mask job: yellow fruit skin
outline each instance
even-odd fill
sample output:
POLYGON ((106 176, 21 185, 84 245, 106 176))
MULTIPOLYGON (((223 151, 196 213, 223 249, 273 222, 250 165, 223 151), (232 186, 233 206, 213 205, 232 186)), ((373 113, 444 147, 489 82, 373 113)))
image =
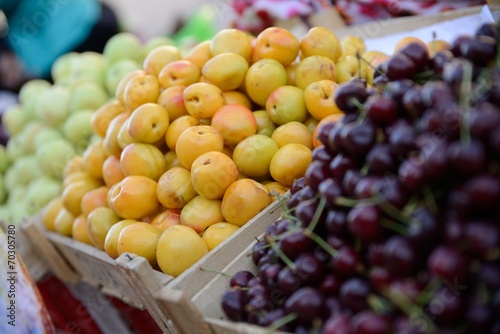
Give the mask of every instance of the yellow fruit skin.
POLYGON ((312 151, 307 147, 301 144, 292 143, 285 145, 278 150, 273 157, 270 164, 270 173, 273 179, 286 186, 291 186, 294 180, 304 176, 308 167, 311 163, 312 159, 312 151))
POLYGON ((214 224, 207 228, 203 234, 202 238, 206 243, 208 247, 209 251, 210 251, 216 247, 239 229, 239 226, 224 222, 220 222, 215 224, 214 224))
POLYGON ((140 222, 136 220, 126 219, 118 222, 111 226, 111 227, 106 235, 104 243, 104 250, 111 258, 115 259, 119 257, 118 248, 118 240, 120 232, 126 227, 132 224, 140 222))
POLYGON ((50 201, 42 210, 42 220, 44 225, 46 229, 50 231, 54 231, 55 230, 54 223, 56 217, 59 212, 63 206, 63 201, 61 197, 57 197, 50 201))
POLYGON ((267 187, 252 179, 244 178, 238 180, 229 186, 222 200, 221 209, 225 221, 238 226, 242 226, 272 203, 272 197, 269 196, 267 187))
POLYGON ((121 255, 127 252, 141 256, 145 258, 153 268, 157 268, 156 254, 157 244, 162 231, 146 222, 137 222, 124 227, 118 236, 117 251, 119 255, 121 255))
POLYGON ((204 240, 190 227, 181 225, 176 225, 168 228, 163 232, 158 242, 157 251, 157 261, 160 268, 164 273, 174 277, 178 276, 201 258, 208 253, 208 248, 204 240))

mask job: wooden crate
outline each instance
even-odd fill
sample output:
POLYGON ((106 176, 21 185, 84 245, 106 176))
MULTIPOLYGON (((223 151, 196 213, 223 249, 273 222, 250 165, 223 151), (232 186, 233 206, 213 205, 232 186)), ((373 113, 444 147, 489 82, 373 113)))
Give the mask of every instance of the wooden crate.
MULTIPOLYGON (((103 293, 117 298, 136 308, 147 310, 164 333, 174 333, 179 332, 172 323, 168 314, 160 306, 155 297, 162 288, 171 284, 183 285, 187 294, 192 295, 204 288, 206 283, 210 281, 220 271, 248 246, 253 243, 256 237, 262 234, 269 224, 280 216, 282 211, 282 205, 276 200, 273 203, 177 278, 165 274, 152 268, 145 258, 127 253, 123 254, 115 260, 111 259, 104 251, 54 232, 47 231, 41 223, 40 217, 31 221, 28 228, 33 236, 38 236, 45 249, 50 249, 51 253, 45 250, 44 255, 50 255, 53 251, 61 257, 76 278, 97 288, 103 293)), ((63 281, 70 283, 74 280, 68 281, 67 277, 63 281)))
POLYGON ((49 268, 60 280, 73 286, 80 281, 88 284, 96 288, 104 294, 115 297, 136 308, 148 311, 159 327, 165 333, 175 333, 173 326, 163 313, 159 312, 159 308, 152 296, 158 290, 174 278, 153 269, 145 259, 128 253, 123 254, 115 261, 104 252, 93 247, 54 232, 47 231, 43 226, 38 215, 23 224, 23 228, 30 236, 45 261, 49 264, 49 268))
POLYGON ((19 227, 16 237, 17 251, 19 252, 20 256, 29 272, 32 278, 35 282, 39 281, 51 272, 50 264, 43 256, 34 245, 29 238, 25 230, 19 227))
POLYGON ((243 227, 245 231, 239 238, 227 239, 214 255, 203 259, 169 284, 157 292, 156 298, 160 306, 176 326, 177 331, 182 334, 198 333, 203 334, 215 333, 220 334, 234 334, 267 333, 266 329, 248 324, 236 323, 225 320, 220 304, 220 298, 222 294, 229 286, 230 275, 242 270, 248 270, 256 272, 256 268, 253 263, 251 257, 252 248, 258 238, 262 236, 266 227, 277 220, 283 214, 282 205, 276 201, 267 210, 256 217, 258 224, 249 224, 243 227))
POLYGON ((48 268, 46 268, 61 281, 72 284, 79 282, 80 278, 76 272, 52 243, 48 241, 45 235, 45 229, 42 222, 41 213, 39 213, 23 221, 20 226, 22 231, 27 237, 31 244, 30 247, 36 254, 37 259, 26 261, 28 270, 32 271, 37 265, 46 264, 48 268))
POLYGON ((153 269, 145 259, 133 254, 125 253, 115 260, 110 257, 103 251, 91 246, 53 232, 46 231, 45 235, 49 242, 54 245, 77 273, 82 281, 94 286, 106 295, 115 297, 136 308, 148 311, 159 327, 165 333, 176 333, 171 323, 163 313, 159 312, 159 308, 152 295, 174 278, 153 269))

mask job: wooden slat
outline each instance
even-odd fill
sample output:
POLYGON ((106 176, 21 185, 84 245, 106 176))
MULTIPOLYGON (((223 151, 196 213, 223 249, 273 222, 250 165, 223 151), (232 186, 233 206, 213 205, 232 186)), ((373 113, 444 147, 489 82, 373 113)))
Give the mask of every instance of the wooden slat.
POLYGON ((149 313, 162 331, 165 333, 176 333, 175 327, 173 326, 171 321, 160 308, 154 297, 158 291, 174 278, 173 277, 154 270, 145 258, 129 253, 123 253, 115 262, 128 283, 136 293, 144 307, 149 313))
POLYGON ((45 229, 42 224, 41 215, 36 215, 21 222, 21 227, 28 237, 33 247, 46 261, 52 273, 60 280, 67 283, 74 284, 78 282, 79 278, 74 269, 68 263, 58 250, 45 238, 45 229))
MULTIPOLYGON (((207 323, 215 334, 234 334, 238 333, 245 334, 270 334, 268 329, 261 327, 244 323, 238 323, 225 320, 221 320, 209 318, 205 318, 207 323)), ((273 334, 279 334, 285 332, 279 331, 274 331, 273 334)))
POLYGON ((17 250, 21 257, 33 280, 36 282, 40 280, 48 274, 50 273, 51 269, 48 262, 38 250, 34 246, 30 239, 26 233, 22 228, 18 228, 16 235, 16 246, 17 250))
POLYGON ((162 298, 159 298, 159 304, 162 309, 169 317, 173 322, 179 334, 211 334, 213 333, 196 306, 192 303, 187 294, 179 290, 172 289, 167 286, 160 290, 158 294, 162 298))
MULTIPOLYGON (((334 8, 312 15, 309 22, 312 26, 323 26, 333 31, 339 39, 349 35, 356 35, 365 39, 385 36, 393 34, 407 31, 458 18, 479 13, 484 6, 473 6, 473 7, 457 9, 433 15, 422 15, 373 21, 365 23, 342 27, 338 22, 338 14, 334 8)), ((296 27, 294 31, 307 32, 305 27, 300 28, 296 27)), ((295 21, 295 24, 305 26, 299 21, 295 21)))
POLYGON ((200 290, 192 297, 192 301, 198 308, 205 318, 216 319, 220 319, 224 314, 221 307, 220 300, 222 295, 229 287, 230 276, 241 270, 247 270, 256 273, 257 267, 253 264, 251 255, 253 247, 256 242, 256 240, 250 244, 238 255, 233 257, 232 261, 227 264, 222 270, 223 274, 219 274, 215 276, 200 290))
POLYGON ((132 306, 144 310, 144 306, 132 287, 128 283, 117 266, 114 260, 109 257, 106 253, 91 246, 53 232, 47 232, 46 236, 59 250, 81 277, 82 280, 89 284, 98 288, 104 293, 117 298, 132 306))

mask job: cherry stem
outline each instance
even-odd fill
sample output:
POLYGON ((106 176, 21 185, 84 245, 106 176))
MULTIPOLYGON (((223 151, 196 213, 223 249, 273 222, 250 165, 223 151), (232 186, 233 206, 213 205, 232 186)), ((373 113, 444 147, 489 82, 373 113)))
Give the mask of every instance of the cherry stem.
POLYGON ((307 228, 308 229, 311 231, 313 231, 317 225, 321 216, 326 205, 326 199, 322 196, 320 196, 320 198, 318 206, 315 212, 311 221, 311 222, 307 228))
MULTIPOLYGON (((338 206, 347 207, 351 208, 355 206, 360 203, 364 202, 364 201, 357 199, 351 199, 346 197, 338 196, 334 198, 334 204, 338 206)), ((372 202, 373 200, 371 199, 369 200, 365 202, 373 203, 372 202)))
POLYGON ((411 215, 416 208, 418 204, 418 200, 415 195, 410 198, 410 199, 403 209, 402 211, 404 215, 409 216, 411 215))
POLYGON ((391 230, 403 236, 407 234, 407 230, 405 226, 399 223, 392 220, 383 218, 380 222, 382 226, 389 230, 391 230))
POLYGON ((369 170, 369 163, 365 163, 362 167, 360 171, 361 174, 363 175, 367 175, 369 170))
POLYGON ((283 211, 283 217, 295 222, 299 222, 298 221, 297 217, 296 217, 291 214, 294 210, 295 212, 295 207, 293 208, 288 208, 285 203, 286 202, 281 199, 283 198, 278 197, 278 200, 280 200, 280 203, 279 203, 283 211))
POLYGON ((359 59, 364 62, 371 68, 375 71, 380 75, 384 75, 385 73, 379 68, 373 65, 368 61, 364 58, 360 56, 359 59))
POLYGON ((483 305, 487 305, 491 299, 491 297, 487 287, 486 287, 485 283, 480 281, 481 282, 478 282, 477 290, 477 294, 479 303, 483 305))
POLYGON ((268 327, 265 333, 265 334, 269 334, 274 333, 281 327, 291 322, 296 319, 297 319, 298 315, 298 314, 294 312, 295 313, 291 313, 284 317, 276 321, 268 327))
POLYGON ((431 79, 435 76, 435 72, 432 70, 427 70, 416 74, 413 79, 414 79, 414 81, 420 84, 423 84, 431 79))
POLYGON ((315 242, 317 244, 332 256, 336 256, 337 252, 337 250, 332 247, 324 240, 321 237, 310 230, 306 229, 307 230, 304 230, 305 235, 315 242))
POLYGON ((360 109, 360 110, 357 120, 358 123, 362 123, 366 118, 368 113, 365 109, 360 109))
POLYGON ((432 279, 427 285, 424 290, 421 291, 415 299, 415 303, 418 305, 423 306, 429 303, 430 300, 437 290, 438 288, 441 284, 441 279, 437 278, 432 279))
POLYGON ((359 49, 357 49, 356 52, 357 63, 358 69, 358 78, 361 78, 361 57, 359 49))
POLYGON ((470 99, 472 79, 472 65, 469 61, 464 62, 463 76, 460 89, 460 104, 463 110, 462 118, 460 124, 460 137, 462 141, 466 143, 470 143, 471 139, 470 131, 468 122, 469 118, 470 99))
POLYGON ((434 31, 432 32, 431 53, 434 55, 436 52, 436 46, 437 42, 436 44, 437 35, 436 31, 434 31))
POLYGON ((422 191, 424 198, 424 200, 426 204, 430 209, 433 213, 435 213, 439 210, 438 209, 432 190, 428 184, 426 184, 422 187, 422 191))
POLYGON ((275 241, 274 238, 270 237, 266 237, 266 239, 269 243, 271 245, 272 249, 276 251, 277 254, 280 258, 291 270, 295 270, 296 267, 292 260, 286 256, 278 246, 275 241))
POLYGON ((431 334, 437 333, 437 328, 433 321, 424 313, 422 308, 417 305, 409 298, 405 294, 401 292, 395 291, 390 291, 387 295, 388 299, 393 302, 393 304, 399 307, 409 318, 414 319, 418 321, 424 321, 427 326, 426 333, 431 334))
POLYGON ((362 249, 362 245, 361 240, 360 238, 356 238, 354 242, 354 247, 355 251, 359 253, 362 249))
POLYGON ((472 96, 481 98, 482 97, 490 90, 493 85, 491 81, 490 73, 490 69, 486 68, 481 71, 476 81, 476 83, 478 83, 474 89, 473 88, 472 96))
POLYGON ((378 201, 378 203, 379 207, 387 214, 391 217, 397 220, 402 223, 407 224, 408 224, 411 218, 402 211, 397 208, 391 204, 391 203, 386 200, 382 198, 378 201))
POLYGON ((203 267, 199 267, 200 270, 202 271, 214 273, 220 274, 228 277, 232 277, 232 275, 230 275, 230 274, 215 270, 202 268, 203 267))
POLYGON ((364 110, 364 106, 363 103, 362 103, 358 100, 356 98, 352 97, 350 100, 351 103, 361 111, 364 110))
POLYGON ((294 209, 288 209, 286 205, 286 203, 289 199, 290 198, 289 191, 284 195, 278 194, 277 196, 277 200, 278 200, 281 207, 285 215, 288 213, 286 212, 292 212, 290 211, 294 209))
POLYGON ((392 308, 390 302, 384 298, 380 296, 374 294, 370 294, 367 298, 368 305, 369 305, 372 310, 376 313, 381 314, 387 314, 392 308))

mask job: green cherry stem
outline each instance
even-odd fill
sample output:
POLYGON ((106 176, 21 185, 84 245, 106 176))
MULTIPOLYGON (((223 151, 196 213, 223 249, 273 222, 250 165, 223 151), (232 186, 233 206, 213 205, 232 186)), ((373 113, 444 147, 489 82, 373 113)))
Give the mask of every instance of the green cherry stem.
POLYGON ((211 269, 207 269, 205 268, 199 267, 200 270, 205 272, 209 272, 223 275, 224 276, 231 277, 233 276, 227 273, 211 269))
POLYGON ((380 222, 382 226, 389 230, 393 231, 403 236, 407 234, 407 231, 406 226, 392 220, 383 218, 380 222))
POLYGON ((297 313, 291 313, 286 316, 278 320, 269 326, 265 332, 265 334, 270 334, 275 332, 281 327, 291 322, 296 319, 297 319, 298 315, 297 313))
POLYGON ((469 124, 470 94, 471 96, 472 82, 472 64, 468 61, 464 63, 463 76, 460 89, 460 104, 463 110, 462 118, 460 124, 460 137, 462 141, 466 143, 470 143, 471 139, 469 124))
MULTIPOLYGON (((357 199, 351 199, 346 197, 338 196, 334 198, 334 204, 338 206, 347 207, 351 208, 362 202, 363 201, 361 201, 357 199)), ((367 202, 371 203, 372 201, 373 200, 369 200, 365 202, 367 202)))
POLYGON ((322 195, 319 200, 319 203, 317 208, 314 214, 311 222, 307 228, 308 229, 311 231, 313 231, 317 225, 321 216, 322 213, 326 205, 326 200, 322 195))
POLYGON ((424 200, 426 204, 432 212, 436 213, 438 210, 438 208, 432 190, 430 186, 426 184, 422 187, 422 191, 424 198, 424 200))
POLYGON ((378 202, 378 205, 386 214, 402 223, 407 224, 408 224, 411 218, 406 214, 404 212, 400 210, 384 199, 380 198, 378 202))
POLYGON ((356 52, 357 63, 358 69, 358 78, 361 78, 361 55, 359 49, 357 49, 356 52))
POLYGON ((362 167, 360 171, 361 174, 363 175, 367 175, 370 167, 369 163, 365 163, 362 167))
POLYGON ((436 52, 436 45, 437 35, 436 31, 433 31, 432 34, 431 51, 432 54, 434 55, 436 52))
POLYGON ((394 292, 387 295, 388 299, 393 302, 393 304, 400 308, 409 318, 413 319, 417 319, 421 321, 424 321, 427 326, 426 333, 431 334, 438 333, 437 328, 433 321, 427 316, 421 307, 417 305, 409 298, 401 292, 394 292))
POLYGON ((364 58, 360 56, 360 58, 359 59, 365 63, 371 68, 375 71, 380 75, 384 75, 385 73, 380 69, 372 64, 364 58))
POLYGON ((271 237, 270 238, 266 238, 266 239, 269 243, 271 245, 272 249, 276 251, 277 254, 280 258, 291 270, 295 270, 296 267, 292 260, 285 255, 276 243, 275 239, 271 237))
POLYGON ((322 248, 330 255, 333 256, 331 257, 336 256, 337 252, 337 250, 332 247, 324 240, 321 237, 310 230, 307 229, 303 231, 306 235, 308 237, 312 240, 322 248))
POLYGON ((350 102, 355 106, 361 111, 364 110, 364 104, 360 102, 360 101, 353 97, 350 102))
POLYGON ((372 310, 376 313, 381 314, 385 314, 392 309, 391 303, 389 301, 382 297, 374 294, 370 294, 367 298, 368 305, 369 305, 372 310))
POLYGON ((419 201, 416 195, 414 194, 409 200, 408 202, 402 210, 403 214, 407 216, 408 217, 412 214, 417 207, 419 203, 419 201))
POLYGON ((437 278, 434 278, 427 284, 423 291, 420 292, 415 299, 416 304, 422 306, 428 304, 432 297, 436 292, 440 285, 442 284, 441 279, 437 278))

